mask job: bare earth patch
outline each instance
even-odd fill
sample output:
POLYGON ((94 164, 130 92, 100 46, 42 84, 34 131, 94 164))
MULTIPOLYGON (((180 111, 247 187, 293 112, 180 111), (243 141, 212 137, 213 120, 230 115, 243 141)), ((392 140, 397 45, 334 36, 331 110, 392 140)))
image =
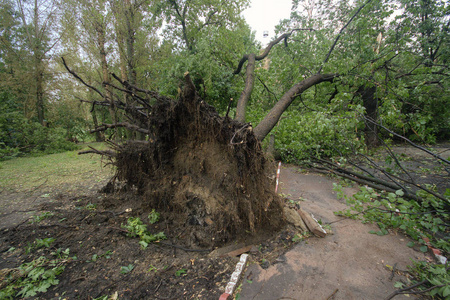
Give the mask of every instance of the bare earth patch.
POLYGON ((73 183, 61 182, 52 185, 44 180, 23 190, 2 188, 0 206, 0 271, 16 268, 23 263, 32 261, 41 256, 51 257, 57 249, 70 249, 70 255, 78 258, 65 262, 65 271, 58 276, 59 284, 49 288, 47 292, 38 295, 38 299, 93 299, 117 294, 118 299, 219 299, 239 258, 225 255, 232 250, 249 245, 255 246, 250 250, 250 261, 238 291, 241 299, 383 299, 394 290, 393 284, 402 279, 402 272, 392 272, 388 266, 395 266, 396 270, 405 270, 411 259, 428 259, 425 255, 406 246, 409 240, 400 233, 393 231, 388 236, 379 236, 367 233, 376 226, 335 216, 332 212, 345 209, 346 205, 338 200, 332 189, 332 179, 312 173, 299 172, 297 167, 285 167, 281 173, 281 192, 326 224, 330 224, 333 233, 324 238, 311 237, 299 242, 295 237, 298 232, 289 225, 276 233, 263 232, 256 236, 247 236, 211 253, 211 249, 200 247, 191 243, 196 227, 180 221, 171 211, 161 212, 160 221, 152 225, 147 223, 148 210, 134 191, 114 194, 97 193, 110 175, 87 173, 88 178, 73 183), (130 216, 142 218, 151 233, 164 232, 168 239, 158 243, 151 243, 147 249, 142 249, 137 238, 130 238, 121 226, 130 216), (55 238, 50 247, 28 251, 35 239, 55 238), (131 267, 124 273, 122 267, 131 267))

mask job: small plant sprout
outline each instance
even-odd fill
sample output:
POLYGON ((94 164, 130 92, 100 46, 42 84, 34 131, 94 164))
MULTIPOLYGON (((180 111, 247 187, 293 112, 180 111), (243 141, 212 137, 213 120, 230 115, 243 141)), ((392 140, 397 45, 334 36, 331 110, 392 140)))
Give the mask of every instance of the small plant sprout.
POLYGON ((149 222, 152 224, 154 224, 159 221, 160 215, 161 214, 157 212, 153 209, 149 215, 148 214, 149 222))
POLYGON ((86 205, 85 208, 86 210, 90 210, 92 211, 97 209, 97 204, 90 203, 86 205))
POLYGON ((146 271, 148 272, 152 272, 152 271, 156 273, 158 270, 155 266, 151 265, 150 264, 150 268, 146 271))
POLYGON ((133 270, 135 266, 131 264, 127 265, 129 266, 121 266, 121 269, 120 270, 121 274, 125 274, 129 273, 133 270))
POLYGON ((166 239, 164 232, 160 232, 156 234, 152 234, 147 231, 147 225, 143 224, 139 217, 133 218, 135 217, 130 217, 127 221, 127 225, 122 225, 122 228, 125 228, 129 232, 128 236, 132 237, 136 237, 136 236, 140 237, 139 243, 143 249, 147 248, 150 243, 165 239, 166 239))
POLYGON ((47 238, 41 239, 37 238, 33 243, 29 243, 26 249, 26 253, 29 253, 35 250, 45 247, 45 248, 49 248, 50 246, 55 240, 54 238, 47 238))
POLYGON ((179 270, 178 270, 175 272, 175 276, 179 277, 184 274, 186 274, 186 269, 181 269, 179 270))
POLYGON ((33 216, 31 221, 29 222, 32 223, 39 223, 44 220, 54 215, 54 213, 48 212, 44 212, 39 215, 37 215, 33 216))

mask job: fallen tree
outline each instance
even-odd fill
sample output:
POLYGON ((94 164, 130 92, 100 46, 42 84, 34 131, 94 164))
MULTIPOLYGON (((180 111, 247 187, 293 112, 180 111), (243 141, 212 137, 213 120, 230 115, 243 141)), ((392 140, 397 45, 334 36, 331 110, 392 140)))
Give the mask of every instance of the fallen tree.
POLYGON ((143 196, 143 208, 150 210, 154 208, 171 211, 179 215, 178 221, 194 227, 190 243, 204 248, 222 244, 246 232, 271 231, 281 228, 285 223, 283 212, 283 201, 274 191, 273 179, 269 178, 268 163, 250 125, 224 117, 220 117, 214 108, 203 101, 197 93, 188 72, 185 73, 185 85, 181 97, 176 101, 142 89, 135 88, 117 78, 123 87, 114 87, 131 95, 143 107, 130 107, 118 100, 115 105, 129 113, 135 124, 125 122, 114 124, 103 124, 91 132, 104 131, 109 128, 124 127, 130 130, 146 134, 145 140, 129 140, 120 145, 110 142, 115 151, 100 151, 93 149, 82 152, 99 154, 110 157, 117 168, 117 172, 113 180, 124 182, 143 196))
MULTIPOLYGON (((142 207, 149 209, 157 208, 176 212, 179 216, 178 221, 195 227, 191 235, 191 243, 204 247, 219 245, 237 237, 240 233, 265 231, 279 229, 286 223, 283 208, 283 201, 274 191, 274 183, 271 176, 273 172, 263 153, 260 142, 268 135, 283 113, 297 97, 310 88, 323 82, 332 81, 340 74, 321 74, 322 69, 292 86, 277 102, 266 116, 254 129, 245 119, 245 110, 253 88, 255 61, 264 59, 273 47, 282 41, 287 45, 288 39, 296 29, 277 38, 259 55, 252 53, 245 55, 240 61, 234 74, 239 74, 246 61, 245 87, 238 102, 235 121, 227 115, 221 118, 214 108, 203 101, 198 94, 188 72, 184 76, 184 87, 178 99, 174 100, 160 95, 156 92, 139 88, 111 73, 119 85, 104 80, 105 93, 87 83, 63 61, 67 71, 105 100, 92 102, 92 110, 97 105, 122 110, 127 121, 99 125, 92 133, 121 127, 137 133, 138 139, 131 139, 121 144, 109 141, 114 151, 100 151, 93 149, 83 152, 99 154, 110 157, 118 170, 111 183, 118 180, 144 197, 142 207), (123 97, 116 95, 114 91, 126 94, 132 101, 122 101, 123 97)), ((344 30, 370 0, 367 0, 353 15, 338 34, 323 63, 326 63, 344 30)))

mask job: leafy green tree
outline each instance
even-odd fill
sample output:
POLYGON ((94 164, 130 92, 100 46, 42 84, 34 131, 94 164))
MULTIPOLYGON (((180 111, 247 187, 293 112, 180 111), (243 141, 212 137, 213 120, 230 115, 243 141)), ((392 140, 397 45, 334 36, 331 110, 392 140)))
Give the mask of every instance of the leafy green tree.
POLYGON ((156 13, 160 12, 164 15, 167 25, 164 31, 165 37, 173 42, 179 47, 184 47, 190 51, 194 50, 197 42, 210 28, 225 27, 231 30, 237 24, 242 23, 242 17, 239 15, 248 4, 248 0, 234 0, 230 1, 212 0, 170 0, 166 1, 160 1, 156 13))

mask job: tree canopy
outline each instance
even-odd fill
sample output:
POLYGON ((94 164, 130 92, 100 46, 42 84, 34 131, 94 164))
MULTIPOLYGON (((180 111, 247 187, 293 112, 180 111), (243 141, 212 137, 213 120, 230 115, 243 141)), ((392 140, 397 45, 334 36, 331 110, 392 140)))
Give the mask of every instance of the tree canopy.
MULTIPOLYGON (((6 124, 10 113, 20 116, 25 124, 36 122, 49 129, 58 127, 66 131, 65 138, 69 140, 86 140, 88 131, 104 123, 119 122, 126 119, 126 113, 116 108, 112 99, 118 96, 121 103, 131 104, 132 98, 124 92, 111 93, 116 77, 123 81, 175 98, 179 97, 185 71, 189 71, 196 87, 203 99, 217 108, 222 115, 226 114, 244 122, 251 122, 261 140, 271 132, 275 137, 275 146, 285 159, 303 159, 312 152, 326 156, 346 149, 336 149, 336 145, 352 142, 352 147, 374 146, 378 137, 391 138, 364 119, 369 118, 414 141, 429 143, 447 139, 450 131, 448 102, 449 6, 443 1, 372 0, 351 2, 335 0, 293 0, 291 18, 279 21, 277 35, 265 52, 240 13, 251 3, 243 0, 230 1, 182 0, 165 1, 159 0, 125 1, 105 0, 23 1, 1 0, 1 38, 0 69, 3 113, 2 152, 13 155, 15 132, 6 124), (64 56, 68 65, 99 93, 87 88, 67 75, 60 58, 64 56), (60 118, 61 111, 71 118, 60 118)), ((130 136, 129 131, 115 128, 105 132, 107 137, 125 139, 130 136)))

